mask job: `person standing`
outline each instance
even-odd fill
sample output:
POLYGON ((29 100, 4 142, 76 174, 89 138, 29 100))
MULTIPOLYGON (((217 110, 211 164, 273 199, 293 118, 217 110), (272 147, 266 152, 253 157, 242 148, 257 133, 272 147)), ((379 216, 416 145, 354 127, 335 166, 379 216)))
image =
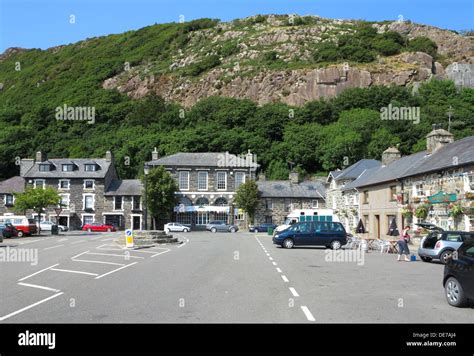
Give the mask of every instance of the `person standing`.
POLYGON ((398 259, 396 260, 400 261, 403 254, 404 256, 405 254, 405 261, 411 261, 408 257, 410 253, 408 246, 408 243, 410 239, 410 235, 408 233, 410 226, 406 226, 403 230, 397 243, 398 247, 398 259))

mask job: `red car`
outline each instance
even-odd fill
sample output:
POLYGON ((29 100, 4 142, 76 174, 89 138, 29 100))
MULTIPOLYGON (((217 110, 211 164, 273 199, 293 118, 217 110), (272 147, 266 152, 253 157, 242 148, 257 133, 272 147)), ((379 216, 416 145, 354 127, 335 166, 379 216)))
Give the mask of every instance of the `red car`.
POLYGON ((108 232, 115 232, 116 230, 117 229, 113 226, 100 223, 90 223, 92 224, 87 224, 83 225, 82 229, 83 231, 94 232, 103 232, 107 231, 108 232))

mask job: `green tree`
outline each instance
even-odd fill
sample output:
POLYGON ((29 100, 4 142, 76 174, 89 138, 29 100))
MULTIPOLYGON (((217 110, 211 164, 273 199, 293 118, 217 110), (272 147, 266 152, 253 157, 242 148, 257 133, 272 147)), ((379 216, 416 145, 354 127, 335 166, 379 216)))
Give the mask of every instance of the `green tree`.
POLYGON ((151 169, 147 177, 147 207, 149 212, 153 219, 153 226, 156 226, 158 218, 165 219, 169 219, 172 209, 178 204, 179 200, 176 195, 175 192, 179 190, 178 186, 176 182, 163 166, 159 166, 151 169))
POLYGON ((368 157, 375 159, 380 160, 383 152, 388 148, 392 146, 395 146, 400 143, 400 138, 394 135, 386 128, 381 128, 374 132, 368 145, 368 157))
POLYGON ((434 58, 436 58, 437 54, 437 50, 438 48, 436 43, 429 38, 427 37, 421 36, 413 39, 409 41, 408 45, 408 49, 411 51, 417 51, 424 52, 430 55, 434 58))
POLYGON ((254 222, 255 213, 259 200, 259 193, 257 183, 253 180, 249 180, 244 183, 240 185, 236 192, 235 201, 237 207, 243 209, 248 215, 249 219, 252 225, 254 222))
POLYGON ((28 188, 22 193, 14 193, 15 201, 14 210, 20 213, 24 213, 28 210, 33 210, 37 215, 39 219, 44 212, 48 206, 56 206, 60 204, 61 199, 56 189, 49 187, 44 188, 46 189, 36 188, 28 188))

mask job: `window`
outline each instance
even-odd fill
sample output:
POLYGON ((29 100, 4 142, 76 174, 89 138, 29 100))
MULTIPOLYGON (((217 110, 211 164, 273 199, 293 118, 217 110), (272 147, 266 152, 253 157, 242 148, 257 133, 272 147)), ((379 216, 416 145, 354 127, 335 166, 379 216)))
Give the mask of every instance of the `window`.
POLYGON ((368 192, 367 190, 363 192, 363 202, 364 204, 368 204, 369 202, 369 190, 368 192))
POLYGON ((209 203, 208 199, 204 197, 201 197, 197 199, 196 204, 197 205, 200 207, 201 206, 208 206, 209 204, 209 203))
POLYGON ((423 184, 416 184, 415 187, 414 195, 417 196, 425 196, 425 193, 423 189, 423 184))
POLYGON ((84 189, 94 189, 94 180, 84 180, 84 189))
POLYGON ((245 183, 245 172, 235 172, 235 190, 237 190, 240 185, 244 183, 245 183))
POLYGON ((69 207, 70 195, 68 194, 60 194, 60 198, 61 198, 59 207, 60 207, 67 210, 69 207))
POLYGON ((141 201, 141 197, 139 196, 133 196, 132 199, 132 210, 140 210, 141 201))
POLYGON ((189 172, 187 171, 180 171, 179 174, 179 189, 182 190, 189 190, 189 172))
POLYGON ((462 239, 460 234, 452 234, 448 233, 446 236, 446 241, 455 242, 462 242, 462 239))
POLYGON ((11 194, 6 194, 4 200, 5 206, 13 206, 14 202, 14 196, 11 194))
POLYGON ((85 164, 85 171, 92 172, 92 171, 96 171, 96 165, 94 164, 85 164))
POLYGON ((84 209, 94 209, 94 196, 92 195, 84 195, 84 209))
POLYGON ((216 199, 214 205, 219 206, 227 206, 228 203, 226 199, 222 197, 216 199))
POLYGON ((123 197, 121 196, 115 196, 114 199, 114 210, 122 210, 123 208, 123 197))
POLYGON ((244 220, 245 218, 245 214, 243 210, 241 209, 237 209, 236 220, 244 220))
POLYGON ((265 216, 265 223, 267 224, 271 224, 273 223, 272 218, 272 216, 265 216))
POLYGON ((206 225, 209 221, 209 213, 207 212, 197 212, 196 223, 198 225, 206 225))
POLYGON ((473 256, 474 258, 474 246, 472 247, 467 248, 464 252, 465 255, 472 258, 473 256))
POLYGON ((287 212, 291 210, 292 203, 291 199, 286 198, 285 200, 284 198, 284 203, 285 211, 287 212))
POLYGON ((88 224, 92 224, 94 221, 94 216, 90 215, 84 215, 83 218, 83 225, 88 224))
POLYGON ((226 184, 227 173, 225 172, 217 172, 217 190, 226 190, 227 187, 226 184))
POLYGON ((265 202, 266 202, 266 209, 268 210, 272 210, 273 208, 273 202, 271 198, 267 198, 265 202))
POLYGON ((65 172, 72 172, 74 169, 74 165, 72 164, 62 164, 62 171, 65 172))
POLYGON ((344 197, 344 201, 346 206, 349 205, 349 198, 346 194, 344 197))
POLYGON ((208 188, 208 172, 203 171, 199 171, 198 174, 198 190, 207 190, 208 188))
POLYGON ((397 199, 397 191, 396 186, 390 186, 390 195, 389 200, 392 201, 396 201, 397 199))
POLYGON ((34 182, 34 188, 43 188, 44 190, 45 186, 45 180, 41 179, 36 179, 34 182))
POLYGON ((354 204, 357 205, 359 204, 359 197, 358 193, 355 193, 353 197, 354 199, 354 204))
POLYGON ((68 190, 70 189, 70 181, 68 180, 59 180, 59 189, 68 190))
POLYGON ((44 172, 50 171, 50 165, 48 164, 40 164, 39 167, 39 171, 44 172))
POLYGON ((315 199, 311 201, 311 207, 314 208, 318 208, 319 202, 317 199, 315 199))

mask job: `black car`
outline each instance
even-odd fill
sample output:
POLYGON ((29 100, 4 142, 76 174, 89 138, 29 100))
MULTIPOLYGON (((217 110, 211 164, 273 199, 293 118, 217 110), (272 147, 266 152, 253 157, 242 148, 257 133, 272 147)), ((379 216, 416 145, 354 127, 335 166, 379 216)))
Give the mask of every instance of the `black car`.
POLYGON ((258 225, 253 225, 249 226, 249 231, 252 232, 267 232, 270 227, 273 231, 277 226, 278 225, 271 223, 263 223, 258 225))
POLYGON ((445 294, 449 304, 456 307, 462 307, 467 305, 469 300, 474 301, 474 241, 470 240, 470 241, 463 243, 459 249, 453 255, 445 266, 444 272, 443 285, 445 289, 445 294))

